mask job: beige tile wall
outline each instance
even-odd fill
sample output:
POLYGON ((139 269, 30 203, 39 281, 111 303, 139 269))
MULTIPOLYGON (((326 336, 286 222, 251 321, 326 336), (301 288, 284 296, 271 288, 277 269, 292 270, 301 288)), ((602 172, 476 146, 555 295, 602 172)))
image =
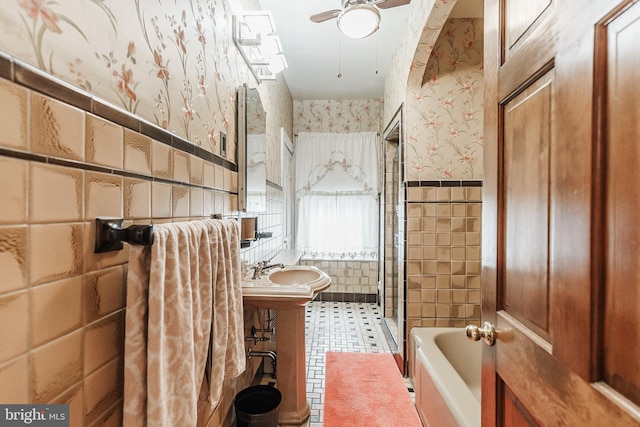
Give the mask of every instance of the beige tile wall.
MULTIPOLYGON (((121 424, 127 250, 93 254, 94 217, 99 216, 122 216, 129 222, 150 223, 204 218, 213 213, 233 214, 237 204, 237 178, 235 172, 178 150, 106 120, 0 78, 0 151, 0 187, 0 344, 0 403, 70 403, 72 426, 117 425, 121 424), (92 165, 113 169, 110 174, 92 165)), ((247 373, 238 380, 225 385, 223 402, 216 411, 209 407, 206 418, 213 413, 213 426, 228 423, 233 395, 251 381, 259 362, 257 357, 247 373)), ((244 313, 247 330, 254 323, 254 312, 244 313)))
POLYGON ((331 286, 324 292, 346 294, 377 294, 377 287, 378 265, 378 261, 352 261, 302 260, 300 264, 315 266, 326 273, 331 277, 331 286))
POLYGON ((407 286, 407 334, 414 326, 446 326, 463 327, 470 321, 480 321, 480 296, 482 187, 408 187, 407 191, 407 249, 406 264, 407 286))

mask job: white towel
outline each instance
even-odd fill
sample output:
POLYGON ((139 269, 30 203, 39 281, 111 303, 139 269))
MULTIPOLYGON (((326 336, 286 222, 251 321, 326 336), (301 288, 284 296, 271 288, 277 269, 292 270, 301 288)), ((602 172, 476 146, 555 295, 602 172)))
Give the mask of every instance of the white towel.
MULTIPOLYGON (((238 224, 233 220, 209 220, 156 225, 154 229, 154 242, 151 247, 131 246, 128 270, 125 348, 124 426, 168 426, 195 426, 198 418, 198 397, 205 380, 205 370, 213 330, 213 362, 212 389, 221 388, 224 379, 239 375, 245 368, 242 301, 241 296, 238 224), (218 366, 225 367, 220 374, 218 366)), ((211 394, 212 407, 220 395, 219 390, 217 396, 211 394)))

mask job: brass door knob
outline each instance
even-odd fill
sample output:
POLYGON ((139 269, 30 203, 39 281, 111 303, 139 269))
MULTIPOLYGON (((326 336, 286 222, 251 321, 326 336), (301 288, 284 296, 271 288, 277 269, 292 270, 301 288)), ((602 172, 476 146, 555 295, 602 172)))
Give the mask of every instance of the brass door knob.
POLYGON ((488 322, 484 322, 483 326, 479 327, 475 325, 470 325, 466 326, 465 331, 466 335, 468 339, 474 341, 478 341, 484 338, 485 343, 490 346, 494 346, 496 338, 496 333, 495 328, 492 324, 488 322))

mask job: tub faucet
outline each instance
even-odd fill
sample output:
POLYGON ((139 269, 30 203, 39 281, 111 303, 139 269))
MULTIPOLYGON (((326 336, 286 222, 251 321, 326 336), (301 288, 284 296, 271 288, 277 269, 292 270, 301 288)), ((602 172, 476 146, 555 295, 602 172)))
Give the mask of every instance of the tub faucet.
POLYGON ((284 268, 284 265, 282 263, 278 263, 270 265, 267 265, 268 261, 260 261, 252 266, 253 272, 252 279, 257 280, 255 279, 260 279, 265 272, 273 268, 284 268))

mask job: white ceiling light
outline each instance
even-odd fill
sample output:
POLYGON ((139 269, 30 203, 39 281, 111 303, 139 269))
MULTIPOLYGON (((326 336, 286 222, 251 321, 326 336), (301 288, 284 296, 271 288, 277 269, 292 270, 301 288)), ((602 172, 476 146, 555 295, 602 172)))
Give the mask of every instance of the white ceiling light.
POLYGON ((246 11, 242 13, 242 17, 249 33, 255 35, 259 34, 266 35, 275 32, 275 28, 272 16, 269 11, 246 11))
POLYGON ((380 21, 380 14, 378 9, 372 5, 364 4, 354 4, 344 9, 339 15, 337 19, 337 25, 342 32, 349 37, 358 39, 367 37, 378 30, 380 21))
POLYGON ((241 54, 259 84, 263 80, 276 80, 276 74, 287 67, 279 37, 273 34, 276 30, 270 11, 247 11, 233 17, 233 39, 241 54))

